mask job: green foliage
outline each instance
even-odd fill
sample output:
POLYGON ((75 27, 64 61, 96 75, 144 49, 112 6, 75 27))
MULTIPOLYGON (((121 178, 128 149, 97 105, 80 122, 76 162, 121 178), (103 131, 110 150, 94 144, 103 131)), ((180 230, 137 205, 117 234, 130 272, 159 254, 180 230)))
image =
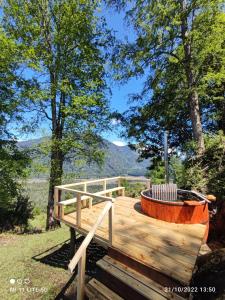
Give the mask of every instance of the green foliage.
POLYGON ((39 216, 41 213, 41 209, 38 207, 34 207, 33 212, 34 217, 39 216))
POLYGON ((20 79, 16 72, 18 63, 20 59, 18 55, 18 48, 12 39, 8 38, 6 34, 0 29, 0 101, 0 196, 0 230, 10 229, 14 229, 15 226, 23 227, 27 225, 29 219, 32 215, 32 207, 27 196, 23 192, 21 184, 19 182, 23 178, 27 176, 28 172, 27 167, 29 163, 29 159, 27 153, 18 149, 14 140, 14 138, 10 132, 9 127, 13 121, 15 123, 20 120, 20 106, 18 100, 18 92, 20 89, 20 79))
MULTIPOLYGON (((169 175, 170 181, 171 181, 177 184, 179 188, 185 187, 186 183, 185 185, 184 179, 185 171, 184 161, 181 160, 181 158, 175 155, 171 155, 169 159, 169 175)), ((153 184, 164 184, 165 182, 165 165, 163 160, 161 159, 156 158, 152 159, 152 164, 148 171, 146 175, 146 177, 151 178, 152 185, 153 184)))
POLYGON ((146 188, 144 184, 142 183, 136 183, 130 182, 126 180, 122 180, 121 183, 122 186, 125 187, 125 195, 128 197, 136 198, 140 198, 141 191, 142 191, 146 188))
POLYGON ((186 187, 188 188, 192 187, 202 191, 215 194, 219 199, 225 199, 225 136, 221 130, 217 134, 205 136, 205 140, 206 150, 204 155, 201 159, 197 158, 190 158, 186 160, 185 167, 185 175, 186 187))
POLYGON ((77 155, 95 160, 101 160, 101 154, 98 150, 98 146, 101 140, 97 134, 107 126, 108 103, 106 99, 106 89, 104 65, 106 57, 102 51, 106 46, 110 46, 109 33, 105 28, 104 19, 100 24, 95 12, 98 4, 94 1, 35 1, 5 1, 3 23, 4 29, 17 44, 23 59, 23 67, 25 71, 32 70, 30 79, 25 86, 21 95, 26 101, 26 105, 29 110, 36 110, 39 121, 44 119, 52 124, 52 137, 48 149, 54 149, 63 153, 67 153, 72 149, 76 149, 77 155))
MULTIPOLYGON (((192 143, 188 145, 185 157, 181 158, 177 156, 173 155, 170 158, 169 164, 170 168, 170 179, 177 184, 179 188, 191 190, 192 189, 200 191, 204 193, 211 193, 216 195, 220 199, 225 199, 225 137, 224 132, 220 131, 215 134, 211 134, 205 135, 205 145, 206 149, 204 154, 201 158, 194 156, 196 144, 192 143)), ((165 176, 164 164, 162 160, 157 160, 155 159, 152 166, 147 175, 151 180, 153 184, 160 184, 165 182, 164 176, 165 176)))
POLYGON ((164 161, 163 163, 162 159, 156 159, 156 158, 152 160, 152 165, 146 175, 146 177, 151 178, 151 183, 154 184, 161 184, 165 183, 165 170, 164 161))
POLYGON ((171 1, 132 1, 132 6, 126 5, 126 1, 108 1, 116 5, 119 9, 126 8, 126 17, 129 25, 133 27, 137 36, 133 41, 119 44, 115 51, 115 58, 114 62, 115 72, 118 79, 125 81, 134 76, 142 76, 146 79, 142 92, 130 96, 134 104, 121 118, 126 128, 124 135, 138 144, 141 157, 161 157, 163 132, 167 129, 170 133, 170 148, 184 148, 185 144, 195 138, 196 131, 195 126, 200 128, 202 123, 205 132, 213 132, 219 129, 224 129, 224 88, 225 78, 224 68, 225 50, 224 46, 225 14, 223 8, 224 1, 219 0, 211 1, 171 1), (195 111, 200 119, 197 126, 193 116, 193 105, 196 104, 195 111), (188 56, 185 51, 187 44, 192 54, 188 56), (193 102, 193 92, 201 109, 197 108, 198 104, 193 102), (188 6, 183 9, 182 4, 188 6))
POLYGON ((3 31, 2 27, 0 25, 0 92, 0 139, 2 140, 12 138, 9 129, 9 123, 13 121, 15 122, 20 120, 19 108, 17 96, 18 92, 20 89, 20 80, 16 73, 17 66, 19 61, 18 50, 14 41, 7 36, 3 31))
MULTIPOLYGON (((62 183, 63 165, 66 155, 70 154, 71 149, 75 154, 76 160, 94 161, 100 164, 103 160, 103 151, 99 147, 102 142, 101 133, 109 127, 109 111, 107 98, 108 92, 106 84, 105 64, 111 42, 111 36, 105 25, 104 19, 99 17, 96 11, 99 5, 98 1, 83 0, 55 1, 51 0, 43 1, 12 0, 3 2, 3 23, 4 31, 14 40, 20 51, 22 62, 18 69, 22 74, 25 84, 20 94, 20 100, 23 99, 27 110, 35 112, 30 125, 37 124, 44 120, 51 126, 51 138, 46 146, 50 154, 50 176, 47 219, 52 220, 50 216, 53 197, 54 186, 62 183), (29 71, 30 78, 26 78, 26 71, 29 71)), ((24 129, 29 129, 28 123, 24 129)))
POLYGON ((28 220, 32 215, 32 206, 30 202, 28 197, 24 193, 22 187, 19 181, 22 177, 26 177, 27 173, 27 167, 29 163, 29 159, 26 154, 18 150, 14 143, 10 142, 5 142, 0 144, 0 195, 1 193, 0 202, 0 230, 12 229, 16 226, 25 227, 27 224, 28 220))
POLYGON ((185 171, 184 160, 183 160, 178 156, 174 155, 170 158, 169 165, 169 171, 170 177, 174 183, 176 183, 179 188, 186 188, 186 184, 184 174, 185 176, 185 171))

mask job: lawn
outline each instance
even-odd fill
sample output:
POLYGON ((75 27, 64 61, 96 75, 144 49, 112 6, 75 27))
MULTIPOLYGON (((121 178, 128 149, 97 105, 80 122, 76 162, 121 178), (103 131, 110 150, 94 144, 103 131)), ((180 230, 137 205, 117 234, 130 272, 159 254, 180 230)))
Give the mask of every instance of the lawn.
MULTIPOLYGON (((0 234, 0 266, 1 271, 0 282, 0 289, 1 299, 6 300, 20 299, 24 300, 29 299, 54 299, 65 285, 71 277, 67 270, 59 267, 54 267, 39 261, 33 257, 41 258, 40 254, 51 248, 50 252, 53 252, 62 246, 60 244, 69 239, 69 229, 65 226, 61 226, 63 227, 54 231, 39 233, 41 234, 13 234, 9 233, 5 234, 0 234)), ((39 215, 36 219, 32 221, 33 225, 39 224, 44 221, 43 215, 39 215)), ((46 256, 47 252, 41 255, 46 256)))

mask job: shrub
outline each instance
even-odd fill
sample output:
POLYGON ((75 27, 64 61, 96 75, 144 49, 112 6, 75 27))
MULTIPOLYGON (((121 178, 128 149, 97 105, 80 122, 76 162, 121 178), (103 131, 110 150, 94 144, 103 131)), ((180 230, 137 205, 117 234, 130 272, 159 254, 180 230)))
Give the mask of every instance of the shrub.
POLYGON ((28 197, 24 193, 22 189, 20 181, 26 176, 26 168, 29 163, 29 159, 27 155, 21 151, 16 147, 15 143, 9 142, 5 143, 2 141, 0 141, 0 231, 5 230, 14 229, 15 226, 25 227, 27 225, 29 217, 32 217, 32 207, 28 197))

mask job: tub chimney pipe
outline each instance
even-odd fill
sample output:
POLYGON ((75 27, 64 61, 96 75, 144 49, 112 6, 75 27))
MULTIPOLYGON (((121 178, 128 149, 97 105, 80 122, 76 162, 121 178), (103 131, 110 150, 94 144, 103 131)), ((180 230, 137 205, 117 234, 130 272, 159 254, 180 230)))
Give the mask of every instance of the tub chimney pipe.
POLYGON ((165 131, 164 134, 164 155, 165 171, 165 182, 168 183, 169 183, 169 172, 168 157, 168 131, 165 131))

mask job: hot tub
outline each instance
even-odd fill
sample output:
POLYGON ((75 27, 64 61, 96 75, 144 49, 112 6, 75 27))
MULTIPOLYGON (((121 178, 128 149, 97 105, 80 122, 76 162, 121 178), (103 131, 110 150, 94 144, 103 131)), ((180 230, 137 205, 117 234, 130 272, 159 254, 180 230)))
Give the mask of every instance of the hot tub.
POLYGON ((150 190, 146 190, 141 193, 141 207, 143 212, 151 217, 168 222, 176 223, 181 224, 207 224, 208 226, 209 220, 208 203, 200 198, 197 197, 194 193, 181 190, 177 190, 177 200, 169 201, 154 199, 151 196, 151 188, 150 190))

